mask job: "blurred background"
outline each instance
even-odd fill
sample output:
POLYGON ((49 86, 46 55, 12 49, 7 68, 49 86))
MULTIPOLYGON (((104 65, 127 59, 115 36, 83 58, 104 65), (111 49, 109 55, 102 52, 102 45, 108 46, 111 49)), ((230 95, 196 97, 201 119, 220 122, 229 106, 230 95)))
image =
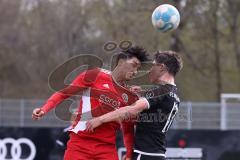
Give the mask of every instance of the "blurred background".
MULTIPOLYGON (((0 148, 0 160, 25 158, 47 160, 61 159, 64 150, 57 145, 56 141, 63 131, 61 131, 71 123, 67 121, 59 120, 56 116, 56 111, 51 112, 42 120, 38 122, 32 122, 31 115, 33 108, 41 106, 48 97, 53 93, 48 84, 48 77, 57 67, 73 57, 85 54, 99 56, 104 62, 103 68, 111 69, 111 57, 118 51, 120 42, 127 41, 144 47, 152 54, 157 50, 175 50, 184 58, 184 68, 177 77, 177 82, 180 97, 182 101, 180 112, 167 136, 169 150, 167 155, 173 159, 236 160, 240 160, 240 119, 240 21, 240 0, 234 0, 67 0, 0 0, 0 144, 5 144, 6 148, 0 148), (177 30, 164 34, 156 31, 153 27, 151 21, 152 11, 159 5, 164 3, 172 4, 179 9, 181 16, 181 23, 177 30), (26 138, 21 146, 22 156, 19 149, 11 152, 14 143, 22 138, 26 138), (118 45, 112 51, 107 51, 102 48, 110 41, 118 45)), ((121 136, 119 132, 118 141, 119 156, 124 153, 121 136)))

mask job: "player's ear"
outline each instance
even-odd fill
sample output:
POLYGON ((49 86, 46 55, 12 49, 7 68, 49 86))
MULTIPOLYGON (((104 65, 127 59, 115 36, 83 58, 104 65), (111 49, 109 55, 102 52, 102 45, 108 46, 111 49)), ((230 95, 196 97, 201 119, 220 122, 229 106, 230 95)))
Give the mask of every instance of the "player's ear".
POLYGON ((162 64, 156 64, 162 69, 164 69, 165 68, 165 64, 161 63, 162 64))
POLYGON ((164 70, 166 70, 167 72, 168 68, 164 63, 163 66, 164 70))
POLYGON ((167 70, 166 65, 162 63, 157 65, 159 66, 158 67, 159 71, 162 71, 160 72, 167 70))
POLYGON ((125 61, 124 59, 119 59, 118 64, 118 65, 122 65, 125 61))

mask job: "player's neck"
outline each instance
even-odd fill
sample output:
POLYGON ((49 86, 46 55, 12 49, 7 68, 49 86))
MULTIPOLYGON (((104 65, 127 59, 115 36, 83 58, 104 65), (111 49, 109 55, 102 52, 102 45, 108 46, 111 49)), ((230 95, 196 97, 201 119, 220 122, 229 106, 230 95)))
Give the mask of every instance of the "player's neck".
POLYGON ((116 82, 121 84, 124 83, 124 80, 121 75, 121 69, 120 71, 118 67, 116 67, 112 72, 112 77, 114 80, 116 82))
POLYGON ((175 84, 175 80, 174 76, 170 75, 172 74, 166 73, 164 74, 155 81, 156 82, 154 83, 161 84, 164 82, 168 84, 175 85, 177 84, 175 84))

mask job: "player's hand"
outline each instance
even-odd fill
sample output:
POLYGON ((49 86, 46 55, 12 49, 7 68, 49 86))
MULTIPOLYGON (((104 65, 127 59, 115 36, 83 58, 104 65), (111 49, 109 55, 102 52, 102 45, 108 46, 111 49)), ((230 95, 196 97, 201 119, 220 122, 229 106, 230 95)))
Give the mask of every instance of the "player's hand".
POLYGON ((138 92, 139 94, 142 90, 143 89, 139 86, 134 85, 130 87, 130 91, 137 94, 138 92))
POLYGON ((96 117, 97 118, 93 118, 92 120, 87 121, 86 126, 86 130, 90 132, 93 132, 95 128, 96 128, 102 124, 102 120, 101 122, 100 118, 96 117))
POLYGON ((44 116, 45 114, 45 112, 40 109, 42 108, 37 108, 33 110, 32 117, 33 120, 38 120, 44 116))

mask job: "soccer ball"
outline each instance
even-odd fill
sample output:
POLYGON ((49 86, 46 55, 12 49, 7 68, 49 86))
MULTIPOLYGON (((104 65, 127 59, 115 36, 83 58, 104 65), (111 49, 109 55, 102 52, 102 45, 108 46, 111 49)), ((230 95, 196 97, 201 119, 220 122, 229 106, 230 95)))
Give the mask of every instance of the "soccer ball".
POLYGON ((168 4, 164 4, 159 6, 153 11, 152 16, 152 23, 155 28, 159 31, 161 32, 165 32, 170 31, 175 29, 179 26, 180 20, 180 16, 179 11, 173 6, 168 4))

